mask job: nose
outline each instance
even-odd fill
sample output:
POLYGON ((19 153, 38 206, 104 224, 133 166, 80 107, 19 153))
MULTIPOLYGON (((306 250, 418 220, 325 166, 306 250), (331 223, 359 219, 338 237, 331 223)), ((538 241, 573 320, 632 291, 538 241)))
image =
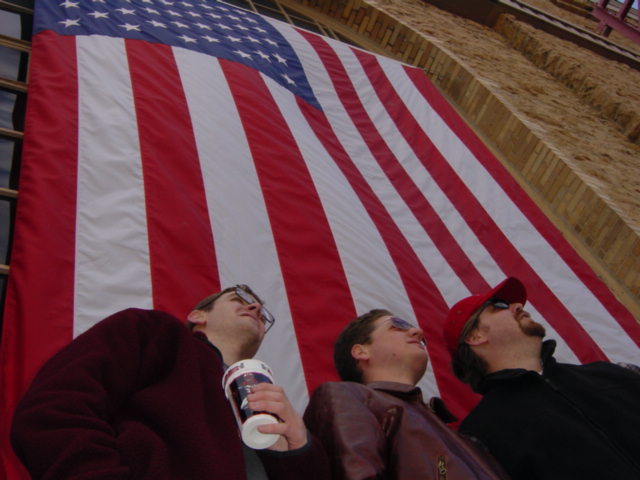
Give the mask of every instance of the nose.
POLYGON ((415 337, 422 341, 424 340, 424 333, 422 329, 418 327, 414 327, 409 330, 409 333, 411 337, 415 337))
POLYGON ((246 308, 251 311, 255 311, 256 315, 260 315, 261 311, 261 304, 258 302, 256 301, 248 304, 246 304, 246 308))
POLYGON ((511 305, 510 303, 510 308, 516 312, 517 313, 519 313, 524 310, 523 309, 524 305, 521 303, 512 303, 511 305))

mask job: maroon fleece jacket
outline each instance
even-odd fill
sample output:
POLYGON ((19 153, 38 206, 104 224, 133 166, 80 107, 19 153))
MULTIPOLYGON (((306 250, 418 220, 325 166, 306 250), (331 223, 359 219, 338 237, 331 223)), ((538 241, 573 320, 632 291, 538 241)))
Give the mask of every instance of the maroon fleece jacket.
MULTIPOLYGON (((221 386, 223 367, 219 351, 201 334, 193 334, 176 318, 163 312, 134 309, 128 309, 110 316, 74 340, 48 361, 37 375, 15 411, 11 437, 15 452, 35 479, 67 480, 146 479, 190 479, 245 480, 243 453, 236 423, 221 386)), ((318 442, 312 441, 307 446, 295 451, 282 453, 261 451, 259 455, 271 480, 317 479, 322 480, 329 478, 326 456, 318 442)))

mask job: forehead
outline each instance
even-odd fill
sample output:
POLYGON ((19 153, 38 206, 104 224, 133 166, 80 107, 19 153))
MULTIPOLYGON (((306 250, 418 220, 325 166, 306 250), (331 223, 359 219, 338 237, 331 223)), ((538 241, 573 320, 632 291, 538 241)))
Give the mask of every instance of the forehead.
POLYGON ((219 297, 216 301, 216 303, 230 300, 238 296, 237 295, 235 291, 236 290, 231 290, 233 291, 226 292, 219 297))
POLYGON ((387 328, 390 324, 389 319, 392 318, 392 315, 384 315, 374 320, 373 325, 372 333, 380 331, 381 332, 387 329, 387 328))

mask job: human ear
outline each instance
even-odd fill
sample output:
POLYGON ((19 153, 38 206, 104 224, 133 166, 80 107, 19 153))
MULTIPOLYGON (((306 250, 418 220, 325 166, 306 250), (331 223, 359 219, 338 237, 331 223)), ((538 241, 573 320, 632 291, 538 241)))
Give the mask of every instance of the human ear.
POLYGON ((352 357, 357 360, 365 360, 369 358, 368 351, 368 350, 365 345, 359 344, 354 344, 352 347, 350 352, 352 357))
POLYGON ((193 310, 188 314, 187 319, 190 322, 194 324, 201 325, 205 325, 206 323, 206 314, 204 311, 200 310, 193 310))
POLYGON ((471 346, 478 346, 483 344, 487 342, 487 337, 481 330, 477 328, 470 332, 470 333, 465 340, 465 344, 466 343, 471 346))

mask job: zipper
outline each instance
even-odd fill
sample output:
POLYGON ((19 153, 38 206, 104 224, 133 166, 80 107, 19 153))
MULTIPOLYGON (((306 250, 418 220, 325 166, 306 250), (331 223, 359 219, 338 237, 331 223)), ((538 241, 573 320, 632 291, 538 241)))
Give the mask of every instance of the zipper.
POLYGON ((437 458, 437 464, 438 480, 446 480, 447 476, 447 470, 446 457, 443 455, 438 455, 437 458))

